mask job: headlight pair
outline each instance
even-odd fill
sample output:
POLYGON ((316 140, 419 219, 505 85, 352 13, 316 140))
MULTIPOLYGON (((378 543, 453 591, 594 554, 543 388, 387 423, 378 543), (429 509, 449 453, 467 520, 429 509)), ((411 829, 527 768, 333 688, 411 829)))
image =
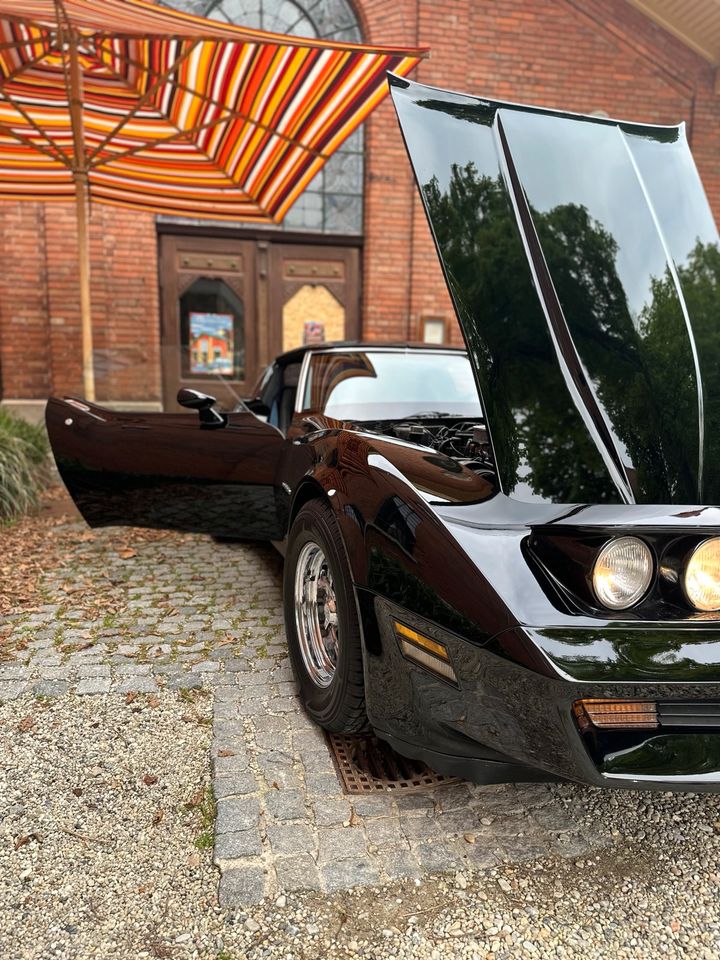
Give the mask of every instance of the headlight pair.
MULTIPOLYGON (((601 549, 594 563, 592 574, 592 586, 596 598, 606 608, 620 610, 632 607, 644 597, 652 581, 654 566, 653 556, 648 546, 640 539, 633 537, 622 537, 610 541, 601 549)), ((686 599, 698 611, 720 611, 720 538, 715 537, 704 541, 697 545, 686 562, 680 577, 686 599)))

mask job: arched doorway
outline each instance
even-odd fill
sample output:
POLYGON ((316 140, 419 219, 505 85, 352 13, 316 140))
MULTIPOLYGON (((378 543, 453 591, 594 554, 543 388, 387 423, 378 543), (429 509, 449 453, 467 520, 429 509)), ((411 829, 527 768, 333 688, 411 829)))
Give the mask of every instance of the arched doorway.
MULTIPOLYGON (((342 145, 299 198, 279 228, 248 228, 241 223, 220 227, 210 221, 160 218, 163 372, 165 409, 173 409, 178 387, 186 385, 216 393, 226 407, 248 392, 261 369, 276 353, 311 340, 349 339, 359 336, 360 254, 363 220, 363 132, 360 128, 342 145)), ((166 6, 218 20, 281 33, 345 41, 362 41, 358 19, 347 0, 162 0, 166 6)))

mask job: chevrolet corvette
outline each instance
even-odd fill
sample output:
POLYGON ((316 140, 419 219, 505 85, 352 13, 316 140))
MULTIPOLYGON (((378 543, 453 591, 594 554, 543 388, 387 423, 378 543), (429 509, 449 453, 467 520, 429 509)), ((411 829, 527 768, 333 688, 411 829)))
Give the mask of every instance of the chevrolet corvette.
POLYGON ((217 411, 213 397, 185 389, 178 397, 188 414, 122 414, 73 398, 48 401, 47 424, 60 474, 90 525, 142 525, 272 541, 284 555, 284 610, 289 649, 306 711, 328 731, 349 733, 370 728, 402 754, 425 761, 436 770, 483 782, 561 778, 603 786, 690 790, 720 790, 720 247, 718 233, 681 126, 655 126, 491 101, 390 77, 392 99, 467 349, 423 345, 321 344, 286 352, 269 366, 253 395, 231 412, 217 411))

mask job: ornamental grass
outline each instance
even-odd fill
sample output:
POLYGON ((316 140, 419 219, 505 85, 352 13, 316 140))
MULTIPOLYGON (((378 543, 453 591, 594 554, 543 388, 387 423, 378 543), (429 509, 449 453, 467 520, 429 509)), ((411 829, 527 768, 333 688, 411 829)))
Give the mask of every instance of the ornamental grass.
POLYGON ((44 426, 31 424, 0 408, 0 522, 13 519, 35 508, 41 491, 47 483, 49 475, 48 460, 48 441, 44 426))

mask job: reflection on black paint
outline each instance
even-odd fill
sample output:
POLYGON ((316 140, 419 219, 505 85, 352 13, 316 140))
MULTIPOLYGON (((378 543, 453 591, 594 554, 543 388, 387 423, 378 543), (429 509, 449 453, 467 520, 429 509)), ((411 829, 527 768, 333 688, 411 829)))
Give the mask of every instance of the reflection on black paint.
MULTIPOLYGON (((703 387, 704 425, 704 466, 702 487, 698 502, 714 504, 720 502, 720 325, 720 249, 717 243, 702 243, 699 239, 677 270, 688 312, 692 320, 692 328, 698 354, 703 387)), ((670 414, 674 411, 677 427, 690 420, 685 408, 695 399, 683 395, 677 384, 680 368, 676 360, 682 349, 682 335, 672 329, 668 316, 673 310, 672 302, 675 289, 674 279, 668 268, 662 277, 653 278, 653 296, 651 305, 644 313, 642 318, 646 342, 659 374, 657 389, 660 400, 670 414)), ((683 502, 679 496, 676 502, 683 502)))
POLYGON ((544 254, 573 342, 615 437, 615 446, 632 472, 635 496, 654 502, 695 502, 698 496, 698 387, 690 340, 679 296, 674 284, 668 289, 664 310, 657 316, 653 302, 654 281, 668 269, 666 251, 622 131, 617 126, 502 110, 502 124, 529 203, 544 254))
POLYGON ((626 630, 563 630, 558 627, 532 631, 532 637, 552 663, 576 680, 600 682, 701 682, 716 681, 720 672, 720 632, 711 629, 696 632, 669 627, 661 629, 626 630))
POLYGON ((605 463, 622 461, 636 501, 652 503, 717 502, 720 491, 720 379, 718 319, 720 315, 720 257, 717 232, 681 128, 654 128, 560 115, 460 96, 404 82, 392 92, 481 390, 504 492, 520 498, 570 502, 616 502, 621 498, 605 463), (530 214, 572 342, 573 357, 554 345, 543 310, 543 298, 536 288, 501 164, 498 114, 530 214), (581 373, 595 397, 610 437, 605 443, 589 430, 593 412, 572 395, 564 371, 574 364, 577 352, 581 373))
MULTIPOLYGON (((720 472, 716 466, 720 460, 720 331, 718 320, 720 313, 720 247, 716 225, 685 138, 685 131, 682 124, 675 137, 660 140, 626 130, 626 139, 641 176, 652 199, 653 206, 671 261, 675 268, 679 285, 691 322, 701 376, 704 411, 704 463, 702 495, 697 500, 702 503, 718 503, 720 498, 720 472)), ((654 278, 653 299, 654 310, 657 315, 667 312, 673 278, 667 268, 661 276, 654 278)))
POLYGON ((682 776, 696 778, 703 776, 720 778, 720 738, 715 734, 678 734, 654 737, 639 745, 607 756, 601 768, 603 773, 621 776, 671 778, 682 776))
POLYGON ((467 618, 459 611, 454 609, 427 583, 411 573, 403 565, 381 548, 371 547, 369 553, 369 562, 367 580, 367 587, 381 596, 391 597, 395 603, 466 638, 482 642, 487 641, 487 636, 480 626, 467 618))
MULTIPOLYGON (((423 186, 427 205, 448 269, 448 279, 465 316, 464 328, 479 375, 504 489, 522 496, 526 491, 540 498, 562 502, 618 502, 618 495, 566 389, 528 269, 524 252, 501 177, 479 176, 472 162, 461 168, 453 166, 448 191, 441 194, 436 177, 423 186), (473 317, 481 317, 482 324, 473 323, 473 317)), ((573 211, 561 211, 561 217, 572 221, 573 211)))
POLYGON ((401 498, 396 494, 385 500, 378 511, 375 522, 376 526, 407 553, 412 554, 416 543, 415 531, 421 520, 418 514, 401 498))

